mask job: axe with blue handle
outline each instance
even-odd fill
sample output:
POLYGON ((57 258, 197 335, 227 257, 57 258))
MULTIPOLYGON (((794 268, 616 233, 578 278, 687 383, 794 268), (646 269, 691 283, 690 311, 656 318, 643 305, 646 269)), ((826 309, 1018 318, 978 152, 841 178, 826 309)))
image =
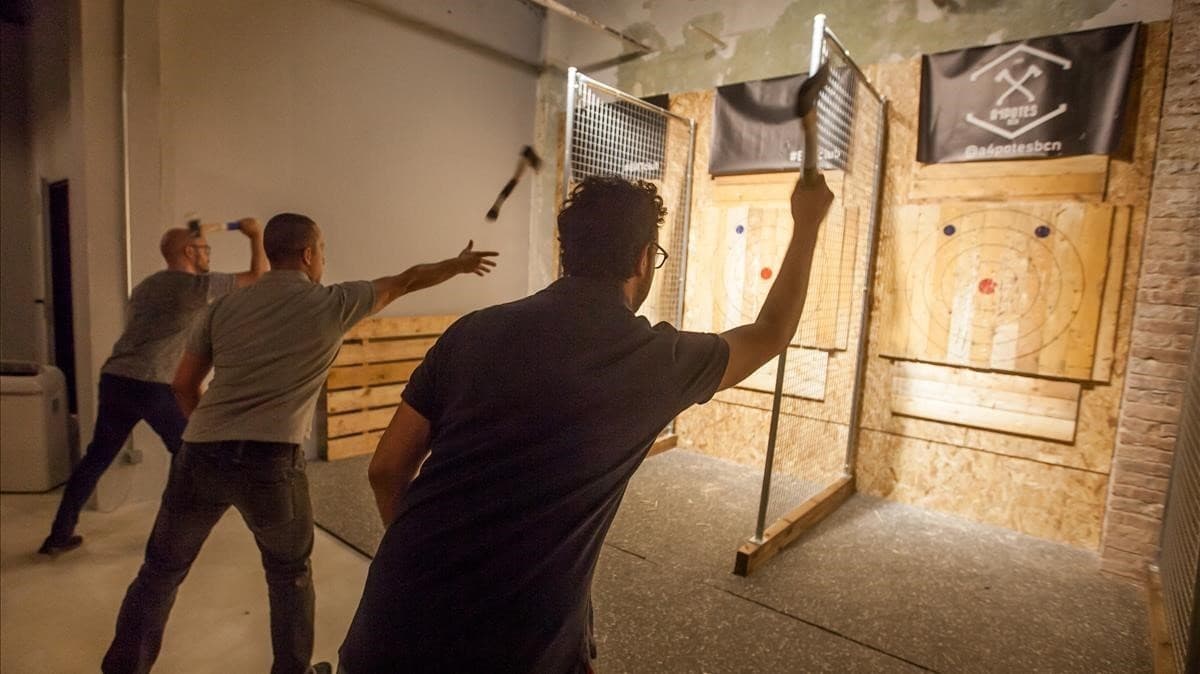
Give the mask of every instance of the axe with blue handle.
POLYGON ((188 219, 187 227, 192 236, 195 237, 214 231, 227 231, 240 229, 240 221, 233 221, 221 223, 202 223, 199 218, 188 219))

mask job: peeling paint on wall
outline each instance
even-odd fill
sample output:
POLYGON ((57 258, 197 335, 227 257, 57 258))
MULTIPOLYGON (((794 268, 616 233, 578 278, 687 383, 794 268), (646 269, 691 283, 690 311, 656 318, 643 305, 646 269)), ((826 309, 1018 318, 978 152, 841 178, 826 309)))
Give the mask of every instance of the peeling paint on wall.
MULTIPOLYGON (((552 155, 559 140, 566 66, 580 67, 589 75, 637 96, 708 89, 718 85, 799 73, 807 70, 812 16, 827 12, 830 26, 861 65, 900 61, 922 54, 1137 21, 1148 22, 1170 19, 1172 0, 848 0, 836 6, 824 0, 568 0, 571 7, 652 46, 656 51, 616 66, 585 67, 630 54, 630 47, 601 32, 552 15, 547 18, 544 39, 546 61, 554 66, 539 81, 539 116, 536 133, 538 149, 552 155)), ((530 238, 534 248, 553 250, 554 181, 545 180, 536 189, 530 238)), ((530 290, 553 278, 554 268, 531 269, 530 290)))
MULTIPOLYGON (((823 0, 740 2, 733 0, 695 0, 688 2, 661 0, 581 0, 572 6, 653 46, 658 51, 610 70, 588 73, 638 95, 702 89, 722 84, 804 72, 807 67, 812 15, 826 11, 830 25, 860 63, 893 62, 921 54, 1128 22, 1162 20, 1170 17, 1171 0, 885 0, 849 0, 833 9, 823 0), (710 38, 688 26, 697 26, 729 45, 721 50, 710 38)), ((576 34, 571 43, 590 42, 592 48, 609 40, 612 54, 618 56, 621 46, 600 32, 576 34)), ((571 64, 570 52, 555 56, 571 64)))

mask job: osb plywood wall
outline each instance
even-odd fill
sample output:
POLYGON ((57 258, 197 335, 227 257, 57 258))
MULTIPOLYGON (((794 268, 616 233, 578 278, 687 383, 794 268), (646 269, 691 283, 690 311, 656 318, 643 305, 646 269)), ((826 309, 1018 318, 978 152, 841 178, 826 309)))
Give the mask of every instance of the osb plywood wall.
MULTIPOLYGON (((995 376, 975 363, 919 365, 888 348, 895 325, 895 240, 903 213, 915 204, 980 200, 1001 204, 1012 196, 991 180, 970 180, 976 167, 921 167, 916 160, 920 60, 866 67, 871 82, 889 99, 888 145, 877 271, 872 303, 867 375, 855 473, 860 491, 1087 548, 1098 548, 1115 440, 1115 429, 1128 354, 1132 306, 1137 282, 1164 79, 1169 27, 1165 22, 1144 26, 1123 146, 1109 161, 1087 158, 1049 162, 1008 162, 1015 176, 1007 183, 1022 202, 1087 203, 1127 213, 1127 237, 1108 250, 1116 258, 1101 293, 1110 300, 1101 307, 1093 366, 1065 378, 1012 368, 995 376), (1046 438, 1017 434, 1021 427, 1006 418, 980 424, 965 416, 956 423, 919 417, 927 399, 906 404, 904 387, 939 378, 982 393, 1027 381, 1031 395, 1016 396, 1010 418, 1020 418, 1021 407, 1049 395, 1065 413, 1045 412, 1046 438), (1035 164, 1054 167, 1060 180, 1044 180, 1035 164), (1073 416, 1074 429, 1066 430, 1065 416, 1073 416)), ((737 387, 718 394, 711 403, 685 411, 676 425, 682 444, 713 455, 754 466, 762 466, 769 425, 770 395, 737 387)), ((713 292, 699 275, 710 273, 723 251, 702 244, 713 210, 713 185, 706 172, 713 93, 709 91, 672 96, 672 109, 699 121, 685 328, 712 329, 693 307, 712 303, 697 292, 713 292)), ((824 401, 787 398, 783 411, 816 437, 844 446, 847 403, 854 367, 852 350, 829 352, 827 382, 824 401)), ((837 471, 833 457, 826 456, 813 466, 797 466, 797 470, 837 471)), ((851 321, 849 345, 857 343, 857 322, 851 321)), ((866 225, 869 203, 862 203, 860 220, 866 225)))
MULTIPOLYGON (((865 243, 871 202, 871 170, 877 160, 872 143, 862 143, 847 159, 846 170, 827 174, 835 200, 818 239, 818 253, 806 303, 808 308, 789 349, 775 466, 778 473, 799 476, 806 483, 825 484, 844 475, 859 322, 868 253, 865 243)), ((781 260, 791 231, 789 196, 799 173, 712 178, 708 173, 714 91, 671 95, 672 111, 697 120, 697 143, 684 324, 685 329, 721 331, 754 319, 781 260)), ((705 453, 755 467, 763 466, 773 397, 776 364, 774 360, 740 386, 718 393, 710 403, 688 410, 678 420, 675 428, 683 443, 705 453)), ((874 137, 879 116, 872 100, 862 94, 857 104, 854 132, 865 138, 874 137)))
MULTIPOLYGON (((1111 374, 1101 358, 1100 367, 1077 378, 1082 380, 1074 436, 1072 440, 1049 440, 895 414, 896 361, 881 357, 892 325, 887 318, 895 300, 890 283, 897 261, 890 256, 902 211, 912 204, 919 166, 915 161, 920 62, 872 66, 867 73, 891 102, 888 157, 879 264, 875 290, 862 428, 856 470, 859 491, 947 512, 1046 538, 1093 549, 1098 547, 1115 439, 1115 429, 1129 346, 1129 327, 1145 223, 1164 76, 1168 29, 1165 23, 1147 25, 1142 36, 1141 63, 1131 87, 1131 112, 1122 149, 1109 161, 1103 205, 1130 208, 1123 274, 1117 268, 1122 288, 1112 316, 1096 342, 1100 351, 1104 338, 1113 338, 1111 374)), ((1081 183, 1078 202, 1095 201, 1096 195, 1081 183)), ((1061 203, 1072 195, 1046 194, 1061 203)))

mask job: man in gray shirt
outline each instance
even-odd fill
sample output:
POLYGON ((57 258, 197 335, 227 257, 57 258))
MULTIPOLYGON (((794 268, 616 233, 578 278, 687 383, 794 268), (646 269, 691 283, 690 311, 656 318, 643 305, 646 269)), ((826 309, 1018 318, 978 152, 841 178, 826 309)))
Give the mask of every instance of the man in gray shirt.
POLYGON ((97 417, 93 437, 81 462, 76 466, 66 486, 52 528, 38 552, 53 556, 80 546, 82 537, 74 533, 81 509, 139 421, 145 421, 158 434, 169 452, 176 453, 186 421, 169 386, 193 325, 211 301, 258 279, 267 269, 260 224, 252 218, 240 220, 239 229, 251 242, 251 269, 238 274, 209 273, 211 249, 203 235, 173 227, 163 234, 159 247, 168 267, 144 279, 133 289, 128 306, 126 326, 101 371, 97 417))
POLYGON ((309 559, 313 543, 313 522, 301 443, 309 427, 320 390, 347 329, 404 294, 439 284, 461 273, 487 274, 494 265, 494 252, 473 251, 471 242, 458 256, 435 263, 417 265, 393 277, 320 286, 324 266, 324 242, 319 227, 306 216, 284 213, 269 220, 263 242, 272 268, 259 283, 215 302, 189 340, 172 385, 188 422, 182 447, 173 465, 140 572, 129 588, 118 617, 115 636, 102 664, 104 672, 148 672, 159 652, 164 628, 177 590, 212 528, 231 505, 241 513, 261 551, 269 592, 274 673, 305 672, 309 668, 313 645, 314 598, 309 559), (201 395, 200 386, 211 369, 215 374, 209 389, 201 395))

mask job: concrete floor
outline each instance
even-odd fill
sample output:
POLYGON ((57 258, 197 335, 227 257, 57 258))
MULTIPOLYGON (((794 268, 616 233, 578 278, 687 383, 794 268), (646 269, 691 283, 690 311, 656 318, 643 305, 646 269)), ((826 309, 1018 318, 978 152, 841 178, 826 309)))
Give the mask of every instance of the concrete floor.
MULTIPOLYGON (((594 586, 600 672, 1089 672, 1151 672, 1144 606, 1138 589, 1099 574, 1094 554, 893 503, 857 496, 803 539, 749 579, 732 576, 733 552, 752 526, 758 472, 677 449, 647 461, 632 482, 598 565, 594 586)), ((111 634, 120 598, 136 571, 157 503, 137 504, 107 514, 85 511, 80 530, 87 538, 84 548, 52 561, 34 554, 57 505, 57 495, 0 496, 0 672, 95 672, 111 634)), ((157 672, 266 672, 270 666, 266 592, 256 547, 233 511, 218 525, 179 594, 157 672)), ((369 560, 319 529, 313 558, 317 596, 316 658, 333 660, 360 593, 369 560)))
MULTIPOLYGON (((36 553, 58 504, 59 491, 45 495, 0 495, 0 670, 3 674, 96 672, 111 638, 119 605, 141 562, 144 547, 158 504, 145 501, 107 513, 84 511, 79 530, 85 537, 84 547, 51 560, 36 553)), ((164 638, 163 649, 156 667, 157 672, 213 674, 268 672, 271 664, 266 585, 254 539, 233 509, 217 525, 180 590, 164 638)), ((316 659, 333 661, 360 597, 369 560, 318 529, 313 558, 316 593, 316 659)))
POLYGON ((684 450, 674 450, 647 460, 632 479, 601 556, 594 588, 601 670, 629 672, 1040 672, 1094 674, 1152 672, 1146 608, 1142 592, 1127 583, 1100 574, 1095 553, 859 494, 748 579, 731 575, 735 549, 753 529, 761 472, 684 450))

